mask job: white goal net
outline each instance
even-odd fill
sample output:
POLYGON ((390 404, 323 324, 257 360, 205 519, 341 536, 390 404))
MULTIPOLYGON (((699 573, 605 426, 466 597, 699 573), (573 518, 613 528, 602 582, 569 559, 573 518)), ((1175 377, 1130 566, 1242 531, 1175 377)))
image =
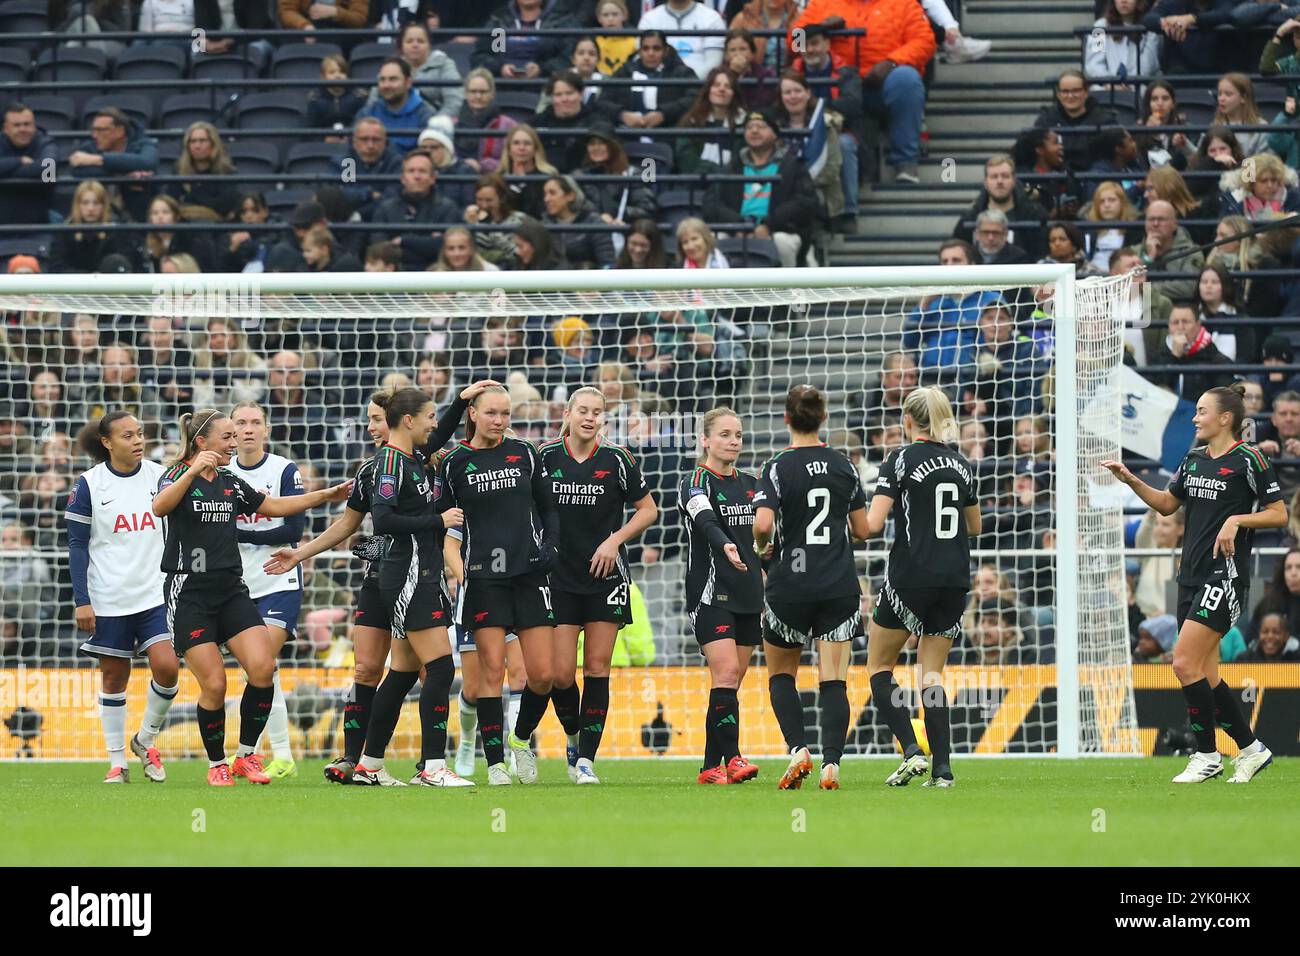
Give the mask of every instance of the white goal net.
MULTIPOLYGON (((539 442, 557 435, 564 401, 573 389, 591 383, 607 395, 607 435, 636 458, 660 507, 661 518, 632 549, 635 625, 620 632, 602 757, 699 756, 709 679, 684 613, 684 534, 676 510, 676 486, 698 458, 698 418, 717 404, 736 408, 746 430, 742 469, 755 471, 788 440, 781 416, 788 388, 808 382, 829 393, 831 414, 824 439, 854 462, 869 498, 883 460, 903 439, 899 405, 916 384, 942 384, 961 422, 961 449, 976 467, 986 532, 975 540, 970 606, 946 672, 955 754, 1138 753, 1126 621, 1121 508, 1096 462, 1119 455, 1119 370, 1129 277, 1079 280, 1058 266, 1025 267, 484 273, 0 277, 7 379, 0 384, 0 708, 8 736, 2 756, 97 759, 101 754, 94 661, 79 655, 63 514, 71 486, 90 463, 75 446, 76 431, 108 410, 127 407, 146 423, 149 456, 166 461, 176 452, 176 418, 189 408, 255 399, 269 409, 273 451, 297 461, 308 488, 348 478, 372 449, 365 427, 366 398, 375 388, 408 379, 442 406, 469 381, 488 376, 508 384, 516 434, 539 442)), ((338 753, 343 699, 351 682, 350 615, 361 567, 346 550, 319 556, 307 570, 301 616, 280 661, 297 753, 312 757, 338 753)), ((871 702, 864 637, 857 638, 848 686, 852 715, 847 755, 892 753, 893 741, 871 702)), ((741 751, 756 758, 784 752, 759 654, 741 692, 741 751)), ((158 745, 167 756, 199 755, 194 683, 186 674, 158 745)), ((865 609, 880 591, 892 528, 856 553, 865 609)), ((410 703, 394 738, 394 757, 418 752, 418 718, 410 703)), ((563 731, 550 715, 537 730, 543 756, 563 754, 563 731)), ((127 694, 132 727, 142 708, 147 672, 138 671, 127 694)), ((798 680, 807 710, 818 709, 815 668, 805 667, 798 680)), ((308 515, 308 535, 319 533, 333 516, 322 508, 308 515)), ((907 651, 896 674, 905 692, 916 687, 907 651)), ((232 675, 229 706, 236 707, 243 681, 232 675)))

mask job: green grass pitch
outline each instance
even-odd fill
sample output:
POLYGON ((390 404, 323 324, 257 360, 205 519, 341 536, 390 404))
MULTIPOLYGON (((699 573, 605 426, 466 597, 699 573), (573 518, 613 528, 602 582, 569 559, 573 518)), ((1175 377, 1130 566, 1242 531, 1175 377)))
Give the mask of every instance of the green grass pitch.
MULTIPOLYGON (((1220 780, 1180 787, 1168 781, 1185 763, 1180 759, 1085 760, 957 760, 958 787, 949 791, 884 787, 882 780, 896 763, 879 759, 846 761, 839 792, 819 792, 812 777, 798 793, 774 790, 783 762, 760 760, 761 774, 754 782, 726 788, 697 786, 692 762, 646 760, 601 762, 601 786, 578 788, 569 783, 561 761, 544 761, 536 787, 487 788, 481 759, 476 790, 338 787, 322 781, 323 761, 300 761, 300 776, 259 788, 241 781, 235 789, 210 789, 200 761, 170 761, 165 785, 150 784, 133 761, 131 785, 103 786, 104 765, 84 763, 0 763, 5 839, 0 842, 0 865, 343 865, 363 861, 368 865, 883 865, 1292 865, 1300 855, 1300 820, 1295 805, 1300 761, 1280 759, 1244 788, 1220 780)), ((412 773, 411 761, 391 761, 393 772, 412 773)))

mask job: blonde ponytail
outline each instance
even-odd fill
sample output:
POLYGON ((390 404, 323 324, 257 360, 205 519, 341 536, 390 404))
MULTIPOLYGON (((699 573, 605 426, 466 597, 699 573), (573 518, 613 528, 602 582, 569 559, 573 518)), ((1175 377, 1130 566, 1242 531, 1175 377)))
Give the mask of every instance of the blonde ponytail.
POLYGON ((934 386, 928 386, 915 389, 906 396, 903 403, 903 411, 912 418, 916 428, 935 440, 947 444, 952 444, 959 439, 960 431, 947 395, 942 389, 934 386))

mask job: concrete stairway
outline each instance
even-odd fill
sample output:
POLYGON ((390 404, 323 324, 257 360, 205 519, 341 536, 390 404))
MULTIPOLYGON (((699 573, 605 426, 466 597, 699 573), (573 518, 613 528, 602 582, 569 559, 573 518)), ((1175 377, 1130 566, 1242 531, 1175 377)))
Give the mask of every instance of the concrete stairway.
MULTIPOLYGON (((983 175, 983 162, 993 153, 1009 151, 1017 133, 1031 124, 1051 95, 1047 82, 1065 68, 1080 65, 1080 43, 1072 29, 1092 24, 1094 6, 1087 0, 970 0, 964 6, 962 30, 969 35, 994 40, 993 51, 979 63, 950 66, 940 62, 927 102, 928 156, 921 161, 921 186, 897 187, 888 182, 864 191, 857 235, 838 238, 832 248, 830 265, 895 265, 935 263, 938 244, 949 235, 959 215, 973 199, 983 175)), ((884 179, 892 181, 892 169, 884 168, 884 179)))

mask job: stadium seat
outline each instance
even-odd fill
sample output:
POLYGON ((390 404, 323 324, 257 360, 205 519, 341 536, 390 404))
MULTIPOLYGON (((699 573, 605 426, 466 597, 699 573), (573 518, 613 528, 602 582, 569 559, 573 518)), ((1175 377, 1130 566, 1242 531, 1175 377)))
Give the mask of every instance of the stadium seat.
POLYGON ((532 124, 536 118, 537 107, 540 97, 537 91, 531 90, 509 89, 498 89, 495 99, 495 105, 500 109, 502 113, 519 122, 532 124))
POLYGON ((341 55, 341 48, 332 43, 315 42, 310 44, 304 43, 291 43, 281 46, 273 56, 270 75, 278 79, 317 79, 320 74, 320 62, 326 55, 341 55))
POLYGON ((1197 87, 1177 88, 1177 97, 1178 107, 1190 125, 1209 125, 1213 120, 1217 107, 1216 91, 1197 87))
POLYGON ((384 60, 397 54, 394 43, 372 42, 360 43, 353 49, 349 65, 349 77, 355 79, 374 79, 384 60))
POLYGON ((114 78, 121 81, 164 80, 178 80, 184 77, 188 64, 186 53, 178 47, 158 45, 127 47, 118 55, 113 70, 114 78))
POLYGON ((672 172, 672 165, 673 151, 670 144, 662 142, 647 142, 624 142, 624 149, 632 165, 640 167, 642 159, 649 158, 654 160, 656 173, 668 174, 672 172))
POLYGON ((105 54, 96 48, 61 46, 44 52, 38 57, 33 79, 39 82, 56 81, 100 81, 106 76, 107 62, 105 54))
POLYGON ((469 43, 451 42, 437 45, 432 49, 441 50, 456 64, 460 76, 464 78, 471 68, 471 57, 475 44, 469 43))
POLYGON ((236 110, 240 129, 270 129, 300 127, 305 123, 305 102, 291 95, 287 96, 285 91, 269 93, 253 93, 242 97, 237 101, 236 110))
POLYGON ((329 176, 338 174, 338 157, 348 149, 344 144, 309 143, 297 143, 290 147, 284 166, 284 173, 299 175, 311 174, 329 176))
POLYGON ((164 102, 159 112, 160 127, 170 129, 184 129, 193 122, 201 120, 213 121, 220 109, 220 100, 214 109, 214 96, 209 92, 202 93, 186 93, 169 96, 164 102))
POLYGON ((77 114, 75 101, 71 97, 51 94, 34 94, 25 98, 26 103, 34 112, 38 126, 47 131, 66 131, 75 129, 77 114))
POLYGON ((173 170, 182 150, 181 140, 177 138, 171 138, 160 141, 158 145, 159 169, 169 171, 173 170))
MULTIPOLYGON (((10 0, 0 4, 0 33, 6 34, 19 33, 33 33, 49 31, 48 5, 46 0, 10 0)), ((34 51, 42 48, 43 44, 38 41, 26 41, 6 40, 6 46, 34 51)))
POLYGON ((290 188, 288 189, 272 189, 264 192, 268 208, 274 217, 284 219, 299 203, 313 199, 314 190, 310 188, 290 188))
POLYGON ((84 128, 89 128, 94 113, 101 108, 114 107, 119 109, 146 129, 152 127, 155 109, 154 104, 149 96, 123 92, 94 96, 87 100, 81 111, 81 121, 84 128))
POLYGON ((191 66, 190 75, 192 79, 211 79, 209 80, 255 78, 257 74, 257 67, 251 59, 242 55, 234 54, 232 55, 206 55, 197 57, 191 66))
MULTIPOLYGON (((258 140, 241 139, 243 140, 232 140, 228 145, 228 151, 239 172, 249 174, 274 173, 280 170, 280 153, 275 144, 258 140)), ((257 184, 264 188, 266 184, 257 184)))
POLYGON ((26 80, 31 66, 31 57, 24 51, 10 47, 0 48, 0 82, 21 82, 26 80))
POLYGON ((774 240, 749 237, 737 237, 718 240, 718 247, 727 257, 729 264, 734 268, 780 268, 780 258, 774 240))
POLYGON ((697 215, 702 198, 702 193, 698 191, 694 192, 687 190, 676 189, 663 192, 657 195, 659 210, 659 220, 669 225, 673 231, 682 220, 697 215))

